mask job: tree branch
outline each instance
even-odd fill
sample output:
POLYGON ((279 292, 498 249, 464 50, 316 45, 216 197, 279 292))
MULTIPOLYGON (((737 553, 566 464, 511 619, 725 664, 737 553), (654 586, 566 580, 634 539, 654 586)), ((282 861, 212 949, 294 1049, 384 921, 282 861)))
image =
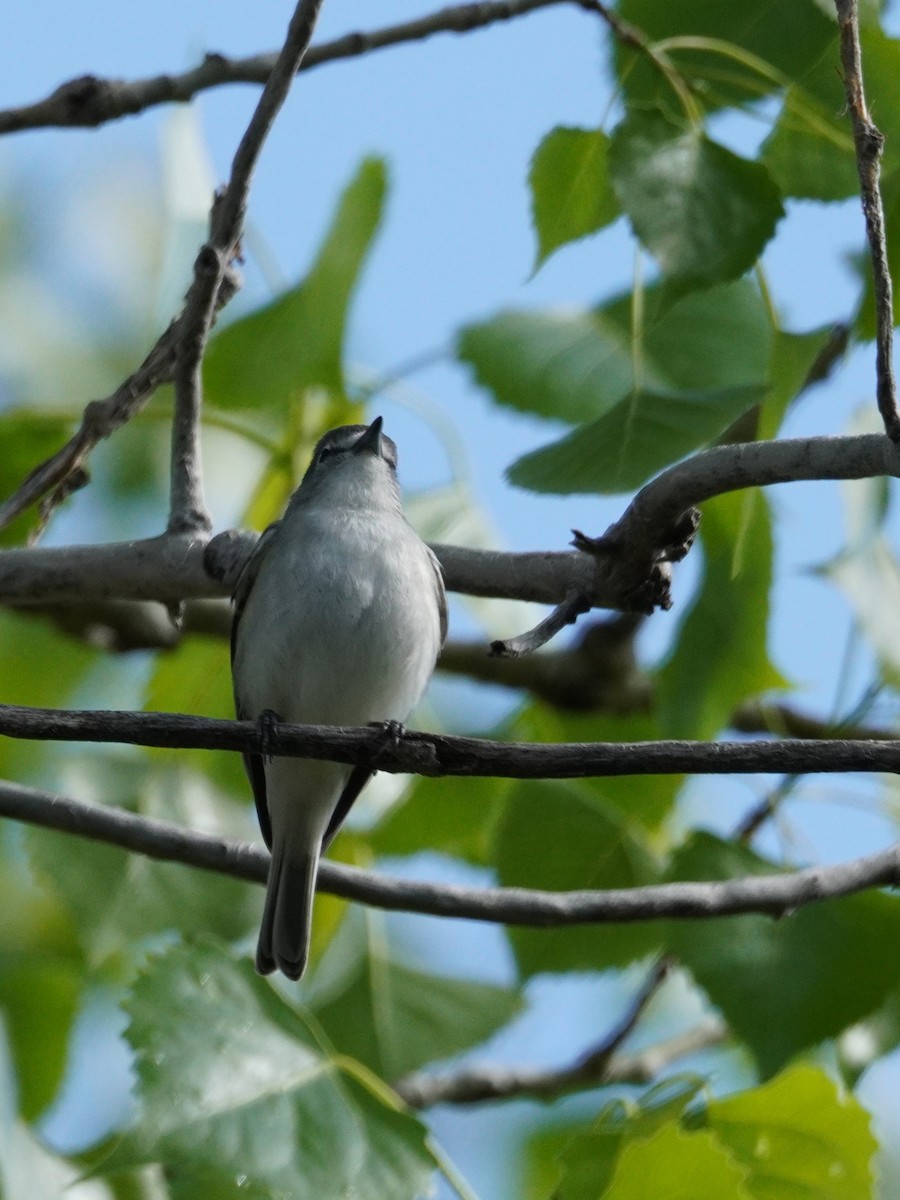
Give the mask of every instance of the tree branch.
MULTIPOLYGON (((434 544, 451 591, 560 604, 571 590, 581 591, 593 607, 646 612, 651 591, 662 604, 657 585, 667 579, 671 564, 660 557, 673 552, 672 538, 682 514, 714 495, 746 487, 803 480, 900 476, 900 451, 886 436, 873 434, 850 437, 795 439, 724 446, 705 451, 669 469, 641 489, 622 516, 601 539, 584 539, 592 552, 540 552, 515 554, 434 544)), ((215 538, 205 547, 190 538, 159 538, 123 544, 0 551, 0 604, 45 604, 101 598, 158 600, 164 602, 229 595, 238 572, 258 535, 231 531, 215 538)))
MULTIPOLYGON (((815 867, 774 875, 758 875, 721 882, 676 883, 603 891, 547 892, 522 888, 475 888, 410 881, 323 861, 317 878, 320 891, 387 910, 541 928, 687 918, 708 919, 754 912, 779 917, 808 904, 900 883, 900 843, 884 851, 831 867, 815 867)), ((269 855, 261 847, 215 838, 117 809, 90 805, 29 787, 0 781, 0 815, 109 844, 163 861, 177 862, 260 884, 266 881, 269 855)))
POLYGON ((387 744, 379 727, 348 728, 317 725, 266 724, 151 712, 81 711, 0 705, 0 734, 20 739, 117 743, 170 748, 220 750, 319 759, 369 767, 391 773, 413 773, 429 777, 575 778, 667 774, 837 773, 850 771, 900 773, 900 741, 813 740, 741 742, 670 741, 571 743, 512 743, 407 730, 387 744))
MULTIPOLYGON (((126 423, 144 407, 157 388, 173 379, 177 349, 182 329, 182 319, 180 315, 171 322, 138 368, 107 398, 89 403, 85 409, 80 428, 70 441, 45 462, 31 472, 12 496, 0 505, 0 529, 4 528, 49 492, 57 496, 72 493, 71 481, 86 482, 85 464, 94 447, 126 423)), ((230 271, 219 286, 215 308, 220 309, 232 298, 239 286, 239 278, 230 271)))
POLYGON ((322 0, 298 0, 283 44, 233 158, 229 183, 213 204, 210 216, 210 236, 195 260, 193 280, 187 294, 182 316, 175 372, 175 410, 173 422, 169 533, 208 533, 213 525, 203 500, 200 434, 202 399, 201 363, 212 323, 217 292, 228 267, 239 252, 251 182, 261 151, 310 43, 322 0))
MULTIPOLYGON (((65 83, 40 102, 0 111, 0 134, 47 127, 95 127, 163 103, 186 102, 202 91, 227 84, 242 83, 266 84, 277 58, 271 53, 236 59, 210 52, 199 66, 181 74, 165 74, 129 82, 86 75, 65 83)), ((306 71, 329 62, 358 57, 379 49, 425 39, 441 32, 464 33, 529 14, 539 9, 571 2, 577 7, 592 7, 581 0, 495 0, 444 8, 428 16, 368 33, 358 31, 310 48, 298 69, 306 71)))
POLYGON ((884 216, 879 184, 880 164, 885 139, 871 120, 865 98, 859 37, 857 0, 835 0, 840 32, 841 59, 848 106, 852 121, 861 198, 872 262, 876 313, 876 350, 877 402, 887 434, 895 442, 900 441, 900 423, 892 361, 893 353, 893 315, 892 284, 888 260, 884 216))
POLYGON ((710 1019, 693 1029, 635 1053, 616 1052, 610 1059, 601 1073, 592 1078, 584 1077, 578 1060, 569 1067, 544 1069, 523 1067, 509 1068, 487 1064, 470 1068, 443 1077, 415 1074, 394 1083, 393 1088, 410 1107, 421 1110, 439 1104, 465 1105, 493 1100, 517 1098, 547 1099, 570 1092, 618 1083, 644 1085, 652 1083, 664 1068, 689 1055, 720 1044, 727 1036, 727 1029, 721 1022, 710 1019))

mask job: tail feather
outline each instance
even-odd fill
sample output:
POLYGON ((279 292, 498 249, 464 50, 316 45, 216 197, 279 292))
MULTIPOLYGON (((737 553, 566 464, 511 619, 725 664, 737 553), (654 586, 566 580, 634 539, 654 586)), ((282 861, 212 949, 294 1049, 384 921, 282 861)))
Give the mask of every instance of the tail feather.
POLYGON ((297 980, 303 974, 309 954, 313 902, 319 859, 318 847, 301 858, 293 858, 277 844, 270 864, 266 898, 256 954, 256 968, 262 974, 268 974, 278 968, 290 979, 297 980))

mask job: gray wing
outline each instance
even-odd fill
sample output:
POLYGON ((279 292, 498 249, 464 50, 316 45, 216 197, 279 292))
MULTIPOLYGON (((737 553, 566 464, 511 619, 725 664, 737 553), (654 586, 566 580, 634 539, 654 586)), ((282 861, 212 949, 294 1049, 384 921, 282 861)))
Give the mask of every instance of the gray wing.
MULTIPOLYGON (((233 666, 240 620, 248 598, 258 575, 260 568, 280 522, 275 522, 265 530, 248 558, 238 578, 233 596, 234 608, 231 631, 231 661, 233 666)), ((260 827, 266 845, 271 851, 272 841, 271 819, 268 811, 264 763, 261 755, 245 752, 241 756, 253 791, 260 827)), ((250 714, 244 710, 235 683, 234 694, 236 716, 240 720, 254 720, 261 714, 250 714)))
POLYGON ((439 560, 429 546, 425 545, 434 571, 434 585, 439 614, 440 626, 440 646, 443 647, 448 631, 448 608, 444 582, 443 569, 439 560))

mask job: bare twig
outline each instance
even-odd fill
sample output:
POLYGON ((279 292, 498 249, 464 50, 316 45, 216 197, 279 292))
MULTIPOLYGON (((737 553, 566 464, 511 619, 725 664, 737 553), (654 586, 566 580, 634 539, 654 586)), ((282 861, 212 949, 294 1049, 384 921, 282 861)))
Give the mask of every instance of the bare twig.
POLYGON ((509 1068, 488 1064, 471 1067, 443 1077, 432 1077, 423 1073, 411 1075, 394 1084, 394 1089, 411 1108, 422 1109, 439 1104, 464 1105, 497 1099, 528 1098, 544 1099, 568 1092, 613 1084, 648 1084, 653 1082, 663 1069, 689 1055, 719 1045, 727 1036, 727 1029, 722 1022, 710 1018, 693 1029, 633 1054, 618 1052, 611 1057, 600 1076, 586 1079, 581 1076, 578 1061, 570 1067, 544 1069, 523 1067, 509 1068))
MULTIPOLYGON (((213 53, 206 55, 201 65, 181 74, 164 74, 131 82, 86 75, 63 84, 48 97, 36 103, 0 111, 0 134, 46 127, 95 127, 162 103, 186 102, 203 90, 234 83, 266 83, 276 62, 275 54, 263 54, 237 59, 213 53)), ((583 0, 497 0, 447 7, 424 17, 375 31, 351 33, 329 42, 311 47, 298 68, 303 72, 326 63, 360 56, 379 49, 425 39, 441 32, 463 33, 525 15, 542 8, 568 3, 585 8, 583 0)))
POLYGON ((309 725, 267 724, 263 730, 257 723, 163 713, 61 710, 0 705, 0 735, 29 740, 85 741, 188 749, 226 750, 320 759, 368 766, 390 773, 414 773, 428 777, 579 778, 621 775, 885 772, 900 773, 900 741, 798 740, 747 742, 707 742, 673 741, 569 743, 513 743, 408 730, 386 745, 380 729, 309 725))
POLYGON ((212 322, 217 292, 230 263, 238 254, 252 177, 262 148, 310 43, 322 0, 298 0, 285 40, 234 155, 229 182, 212 206, 209 238, 198 254, 182 317, 175 372, 175 412, 173 424, 171 496, 169 533, 208 532, 213 526, 203 500, 200 448, 200 419, 202 400, 201 362, 212 322))
POLYGON ((879 183, 884 137, 872 121, 865 101, 858 22, 858 0, 835 0, 840 32, 841 57, 848 106, 852 121, 862 204, 872 261, 876 315, 876 349, 877 401, 887 435, 895 442, 900 440, 900 423, 892 361, 893 353, 893 315, 892 284, 888 260, 884 215, 879 183))
MULTIPOLYGON (((107 438, 142 409, 159 386, 172 381, 181 326, 180 316, 171 322, 136 371, 123 382, 109 397, 88 404, 83 415, 81 426, 72 439, 49 459, 29 474, 14 494, 0 506, 0 530, 43 497, 70 492, 69 481, 75 477, 82 483, 86 481, 85 463, 97 443, 107 438)), ((240 284, 237 274, 229 271, 220 285, 216 300, 216 309, 221 309, 234 295, 240 284)))
MULTIPOLYGON (((781 917, 805 905, 900 883, 900 844, 886 850, 830 867, 818 867, 772 875, 756 875, 722 882, 676 883, 603 891, 547 892, 522 888, 483 888, 437 885, 386 876, 326 861, 321 864, 317 883, 321 891, 383 909, 533 927, 558 927, 579 924, 604 924, 684 918, 708 919, 754 912, 781 917)), ((0 781, 0 815, 117 846, 163 861, 178 862, 260 884, 265 883, 269 856, 262 848, 216 838, 110 807, 94 806, 25 786, 0 781)))
POLYGON ((503 658, 518 658, 529 654, 543 646, 565 627, 575 622, 578 616, 590 610, 592 604, 579 589, 571 589, 560 604, 543 620, 534 628, 527 633, 505 640, 496 640, 491 643, 490 652, 491 656, 503 658))

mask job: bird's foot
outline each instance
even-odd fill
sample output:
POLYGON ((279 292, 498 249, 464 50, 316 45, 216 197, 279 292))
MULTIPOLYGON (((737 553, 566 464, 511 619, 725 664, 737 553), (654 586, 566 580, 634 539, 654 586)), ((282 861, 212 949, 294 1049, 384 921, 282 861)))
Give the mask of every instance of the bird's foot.
POLYGON ((371 761, 373 765, 385 751, 397 749, 406 732, 406 727, 402 722, 394 720, 380 721, 368 722, 369 726, 378 730, 380 735, 376 741, 371 761))
POLYGON ((272 710, 268 709, 262 712, 258 719, 260 738, 260 749, 265 762, 272 762, 271 746, 275 739, 276 728, 281 720, 280 716, 272 710))

